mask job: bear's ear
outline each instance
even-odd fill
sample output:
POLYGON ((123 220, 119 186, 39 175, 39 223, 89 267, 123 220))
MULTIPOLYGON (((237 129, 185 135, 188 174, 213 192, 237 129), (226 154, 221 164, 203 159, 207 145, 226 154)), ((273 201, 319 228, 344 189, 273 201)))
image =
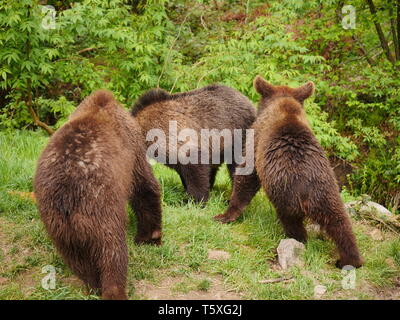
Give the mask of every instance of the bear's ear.
POLYGON ((116 102, 113 95, 111 91, 104 89, 98 89, 100 90, 96 90, 91 96, 93 102, 96 107, 100 108, 104 108, 108 105, 112 103, 116 102))
POLYGON ((257 75, 253 82, 254 87, 259 94, 263 97, 267 97, 271 96, 274 92, 274 86, 269 83, 264 79, 261 76, 257 75))
POLYGON ((307 83, 295 89, 294 93, 294 97, 301 102, 302 102, 313 94, 315 90, 315 86, 313 82, 312 81, 308 81, 307 83))

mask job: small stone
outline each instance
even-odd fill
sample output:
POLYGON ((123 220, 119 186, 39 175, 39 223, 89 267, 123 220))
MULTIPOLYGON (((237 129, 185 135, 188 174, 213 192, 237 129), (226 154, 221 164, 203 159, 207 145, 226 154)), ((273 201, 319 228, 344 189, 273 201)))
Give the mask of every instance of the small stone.
POLYGON ((375 228, 376 229, 373 229, 370 233, 371 238, 376 241, 382 241, 384 239, 381 231, 380 230, 375 228))
POLYGON ((326 293, 327 289, 325 286, 321 285, 316 285, 314 288, 314 298, 318 299, 320 298, 326 293))
POLYGON ((282 269, 286 270, 287 269, 293 266, 300 265, 302 264, 301 255, 304 252, 305 248, 304 244, 293 239, 284 239, 281 240, 277 249, 278 257, 278 261, 282 269))
POLYGON ((213 260, 227 260, 230 258, 230 254, 228 252, 221 250, 209 250, 208 253, 208 259, 213 260))

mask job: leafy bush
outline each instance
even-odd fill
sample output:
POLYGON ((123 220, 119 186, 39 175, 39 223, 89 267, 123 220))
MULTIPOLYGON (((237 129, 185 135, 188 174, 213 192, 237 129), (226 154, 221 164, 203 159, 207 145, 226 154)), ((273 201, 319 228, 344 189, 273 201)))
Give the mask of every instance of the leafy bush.
POLYGON ((164 30, 171 26, 164 10, 164 1, 149 1, 142 15, 132 14, 128 5, 122 0, 103 1, 99 0, 86 0, 71 4, 71 8, 58 12, 55 29, 47 29, 42 26, 43 17, 37 0, 12 1, 8 0, 0 4, 0 47, 0 83, 6 103, 1 112, 1 128, 22 127, 32 122, 29 113, 34 112, 54 124, 60 119, 65 122, 65 117, 71 110, 71 105, 78 102, 96 88, 107 87, 115 91, 123 102, 130 102, 145 88, 157 85, 157 75, 160 71, 164 54, 168 47, 166 41, 168 35, 164 30))
POLYGON ((356 10, 356 29, 344 29, 341 24, 344 1, 338 0, 283 1, 195 0, 186 1, 176 0, 93 0, 47 1, 57 9, 56 29, 42 28, 43 14, 38 0, 3 0, 0 5, 0 129, 25 128, 36 124, 51 132, 59 127, 78 103, 93 90, 102 87, 112 89, 123 104, 130 105, 144 90, 159 86, 171 92, 185 91, 214 82, 219 82, 236 88, 256 102, 259 98, 252 86, 255 75, 260 74, 275 84, 299 85, 308 80, 313 80, 317 87, 315 99, 307 102, 306 109, 313 129, 330 156, 341 159, 353 168, 348 187, 353 194, 370 193, 374 199, 397 210, 400 199, 400 121, 399 32, 396 28, 397 8, 395 1, 371 0, 359 0, 351 2, 356 10))

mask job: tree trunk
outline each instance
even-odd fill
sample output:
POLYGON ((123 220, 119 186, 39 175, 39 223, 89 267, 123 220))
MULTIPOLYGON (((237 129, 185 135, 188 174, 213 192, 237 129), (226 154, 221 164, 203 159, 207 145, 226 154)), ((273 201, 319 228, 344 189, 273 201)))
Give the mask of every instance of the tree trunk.
POLYGON ((392 1, 392 2, 393 8, 392 6, 390 6, 389 10, 390 20, 390 24, 393 41, 395 52, 396 61, 399 61, 400 59, 400 53, 399 40, 399 36, 397 32, 396 25, 395 14, 394 16, 393 7, 394 7, 396 7, 396 5, 395 1, 392 1))
MULTIPOLYGON (((397 0, 397 32, 398 46, 398 50, 400 56, 400 0, 397 0)), ((398 58, 398 61, 400 61, 400 58, 398 58)))
MULTIPOLYGON (((45 123, 41 121, 33 108, 32 86, 32 82, 31 78, 28 78, 27 81, 26 86, 27 100, 25 101, 29 111, 33 119, 34 123, 38 126, 42 128, 50 135, 54 134, 54 130, 45 123)), ((27 60, 29 60, 31 52, 31 44, 29 41, 29 36, 26 42, 26 50, 27 60)), ((29 18, 32 8, 31 6, 28 7, 27 15, 29 18)))
POLYGON ((55 131, 45 123, 41 121, 40 120, 35 111, 33 108, 33 105, 32 100, 33 102, 32 95, 31 81, 32 80, 28 79, 28 89, 27 87, 28 93, 28 97, 26 103, 26 104, 31 115, 35 124, 40 127, 44 129, 49 135, 52 135, 55 131))
MULTIPOLYGON (((357 44, 361 52, 367 61, 370 66, 372 66, 376 63, 375 62, 369 55, 365 47, 359 38, 354 34, 352 36, 353 41, 357 44)), ((337 23, 340 23, 340 20, 343 19, 343 14, 342 16, 341 10, 344 4, 344 0, 343 2, 342 0, 338 2, 336 10, 336 17, 337 23)))
POLYGON ((395 64, 395 60, 392 54, 391 55, 390 49, 388 43, 385 38, 383 31, 380 24, 377 19, 377 13, 376 8, 372 0, 366 0, 369 6, 370 11, 373 18, 374 23, 381 45, 383 50, 388 60, 393 64, 395 64))
POLYGON ((55 131, 45 123, 39 120, 38 116, 37 115, 32 106, 28 106, 29 111, 33 119, 35 124, 40 127, 44 129, 49 135, 52 135, 55 131))

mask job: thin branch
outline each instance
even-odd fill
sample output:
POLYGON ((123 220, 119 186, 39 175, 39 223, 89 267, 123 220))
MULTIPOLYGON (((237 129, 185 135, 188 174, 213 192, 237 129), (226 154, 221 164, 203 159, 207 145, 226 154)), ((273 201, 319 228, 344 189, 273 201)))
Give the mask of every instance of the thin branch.
POLYGON ((394 1, 393 0, 391 5, 390 3, 389 11, 390 21, 390 25, 392 36, 395 52, 396 60, 399 61, 400 59, 400 52, 399 41, 398 36, 396 28, 396 24, 395 17, 394 17, 392 4, 395 5, 394 1))
POLYGON ((49 135, 52 135, 55 131, 45 123, 41 121, 40 120, 37 114, 33 108, 33 103, 32 90, 31 79, 28 79, 27 85, 28 95, 26 102, 26 104, 35 124, 40 127, 44 129, 49 135))
POLYGON ((174 89, 175 89, 176 84, 178 80, 178 78, 177 76, 174 80, 173 86, 171 88, 169 92, 171 94, 172 94, 174 89))
POLYGON ((372 66, 376 63, 375 62, 369 55, 369 54, 366 49, 362 42, 360 41, 356 35, 353 35, 352 38, 357 44, 359 47, 363 55, 367 61, 370 66, 372 66))
MULTIPOLYGON (((199 65, 204 64, 204 60, 200 60, 195 63, 190 67, 191 69, 192 70, 193 70, 199 66, 199 65)), ((171 88, 169 92, 171 95, 172 93, 175 88, 177 82, 179 78, 180 77, 176 77, 174 80, 173 86, 171 88)))
POLYGON ((393 65, 395 64, 395 60, 392 54, 391 54, 389 46, 387 41, 382 30, 382 28, 380 24, 377 19, 377 11, 375 6, 372 0, 365 0, 368 4, 373 20, 379 39, 383 50, 387 58, 393 65))
POLYGON ((175 44, 180 36, 180 34, 182 30, 184 24, 191 13, 192 12, 188 12, 181 24, 176 37, 172 43, 168 51, 167 56, 165 60, 159 77, 157 83, 157 88, 158 86, 159 88, 161 79, 164 73, 167 62, 169 62, 169 57, 172 50, 175 45, 175 44))
POLYGON ((202 25, 205 30, 209 30, 208 29, 205 23, 203 16, 203 13, 200 17, 200 20, 202 25))
POLYGON ((268 284, 282 282, 289 282, 294 281, 293 277, 283 277, 279 278, 272 279, 260 280, 259 283, 261 284, 268 284))
POLYGON ((98 48, 90 47, 88 48, 86 48, 81 50, 77 52, 77 54, 81 54, 87 52, 92 51, 98 48))
POLYGON ((244 23, 247 24, 249 10, 249 6, 250 0, 247 0, 246 4, 245 13, 245 19, 244 23))
MULTIPOLYGON (((46 124, 40 120, 33 108, 33 99, 32 90, 33 90, 32 86, 32 82, 31 78, 27 78, 27 99, 25 102, 32 117, 35 124, 40 127, 44 129, 50 135, 54 134, 54 130, 46 124)), ((27 60, 30 60, 31 50, 32 50, 30 41, 29 36, 26 41, 25 45, 27 60)), ((32 7, 30 5, 28 8, 27 15, 29 19, 30 16, 32 7)))
POLYGON ((339 2, 338 0, 337 6, 335 12, 336 10, 336 22, 339 23, 341 22, 339 21, 343 19, 343 15, 341 13, 342 7, 344 6, 344 2, 345 1, 341 0, 339 2))
POLYGON ((200 77, 197 83, 197 86, 196 87, 198 88, 202 80, 207 76, 217 70, 221 68, 223 66, 219 66, 215 68, 211 70, 210 70, 204 74, 200 77))
MULTIPOLYGON (((400 0, 397 0, 397 34, 398 42, 398 46, 397 50, 398 50, 400 56, 400 0)), ((400 58, 397 59, 400 60, 400 58)))
POLYGON ((45 123, 41 121, 40 120, 37 115, 32 106, 28 106, 29 111, 33 119, 35 124, 40 127, 44 129, 49 135, 52 135, 55 131, 45 123))
MULTIPOLYGON (((367 61, 370 66, 372 66, 376 63, 375 62, 369 55, 369 54, 364 45, 358 37, 354 34, 352 37, 353 41, 355 41, 361 51, 361 52, 367 61)), ((342 19, 343 19, 343 15, 341 13, 341 8, 343 5, 343 1, 339 1, 338 3, 338 7, 336 9, 337 18, 337 22, 341 21, 339 20, 342 19)))
MULTIPOLYGON (((380 46, 378 52, 375 53, 371 58, 373 59, 382 53, 382 51, 381 53, 382 49, 380 46)), ((392 41, 391 40, 388 44, 390 47, 392 45, 392 41)))

